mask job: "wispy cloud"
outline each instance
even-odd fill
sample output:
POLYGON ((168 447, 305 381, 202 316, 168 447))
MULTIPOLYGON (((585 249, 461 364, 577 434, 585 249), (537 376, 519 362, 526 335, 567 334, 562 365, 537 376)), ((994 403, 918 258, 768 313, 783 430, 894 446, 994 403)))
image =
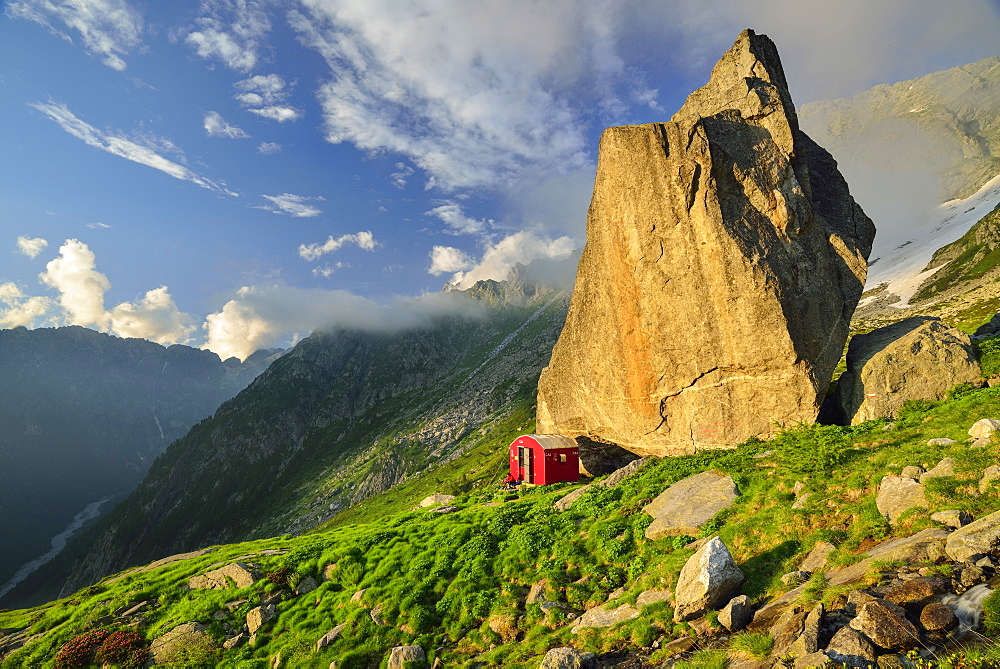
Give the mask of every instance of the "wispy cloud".
POLYGON ((264 142, 257 146, 258 152, 265 155, 270 155, 281 151, 282 149, 281 145, 277 143, 271 142, 264 142))
POLYGON ((381 244, 376 241, 370 231, 359 231, 359 232, 338 237, 329 236, 323 244, 300 244, 298 254, 303 260, 314 261, 323 255, 337 251, 346 244, 353 244, 366 251, 373 251, 381 244))
POLYGON ((290 88, 282 77, 276 74, 258 75, 236 82, 233 87, 239 91, 234 97, 240 104, 256 115, 280 122, 295 121, 302 117, 302 111, 286 103, 290 88))
POLYGON ((209 137, 224 137, 234 139, 250 138, 250 135, 240 128, 229 124, 218 112, 210 111, 205 116, 203 122, 203 126, 209 137))
POLYGON ((326 264, 320 267, 317 267, 312 270, 312 275, 315 277, 319 277, 328 278, 341 269, 350 268, 350 263, 338 262, 333 264, 326 264))
POLYGON ((395 164, 397 171, 390 174, 390 179, 394 187, 401 189, 405 188, 409 178, 415 173, 415 170, 411 167, 401 162, 395 164))
POLYGON ((19 236, 16 241, 19 252, 26 256, 33 259, 39 255, 48 245, 48 241, 43 238, 31 238, 24 236, 19 236))
POLYGON ((92 229, 110 229, 114 226, 101 222, 94 222, 86 224, 86 227, 92 229))
POLYGON ((51 101, 47 103, 35 103, 30 105, 58 124, 66 132, 89 145, 125 159, 163 172, 174 178, 190 182, 207 189, 233 196, 237 195, 220 184, 199 175, 185 166, 163 156, 147 142, 141 144, 123 135, 97 129, 73 114, 66 105, 51 101))
POLYGON ((265 10, 266 3, 254 0, 203 0, 201 9, 204 14, 196 20, 197 28, 187 34, 185 40, 201 58, 221 61, 226 67, 239 72, 248 72, 254 69, 262 59, 266 38, 272 26, 265 10))
POLYGON ((621 23, 632 13, 612 3, 581 3, 574 0, 549 0, 542 11, 534 0, 441 1, 431 5, 375 0, 363 3, 337 4, 320 0, 303 0, 304 10, 289 15, 304 42, 327 60, 331 79, 319 89, 328 142, 349 142, 364 150, 399 152, 428 174, 428 185, 448 191, 467 187, 492 186, 518 180, 526 168, 534 166, 552 173, 572 172, 590 164, 588 122, 597 109, 603 120, 614 122, 628 104, 655 104, 656 92, 643 83, 641 73, 624 65, 621 42, 628 40, 621 23))
POLYGON ((286 193, 273 196, 263 195, 264 198, 272 203, 272 205, 265 205, 260 208, 277 213, 281 213, 288 214, 295 217, 315 217, 322 213, 322 210, 312 205, 308 204, 309 201, 323 201, 326 199, 320 196, 308 197, 286 193))
POLYGON ((16 0, 7 5, 6 14, 11 17, 32 20, 42 25, 55 34, 71 42, 73 38, 55 26, 54 21, 59 23, 67 29, 78 34, 88 52, 102 58, 105 65, 119 71, 126 69, 126 63, 123 56, 140 44, 143 31, 143 21, 141 16, 123 0, 16 0))
POLYGON ((447 233, 452 234, 479 234, 484 232, 488 225, 494 224, 493 219, 474 219, 466 216, 461 205, 451 200, 445 200, 424 214, 426 215, 436 217, 448 226, 447 233))

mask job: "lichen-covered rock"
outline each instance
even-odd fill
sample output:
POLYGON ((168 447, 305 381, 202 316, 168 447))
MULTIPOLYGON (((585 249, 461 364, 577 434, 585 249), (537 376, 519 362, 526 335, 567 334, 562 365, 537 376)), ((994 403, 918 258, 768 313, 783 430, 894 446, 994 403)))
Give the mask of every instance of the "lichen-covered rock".
POLYGON ((570 647, 562 647, 552 649, 547 652, 539 666, 539 669, 596 669, 600 666, 594 654, 587 652, 582 652, 570 647))
POLYGON ((419 504, 420 507, 427 507, 447 505, 454 501, 457 498, 453 495, 441 494, 433 494, 423 498, 419 504))
POLYGON ((343 623, 336 626, 330 630, 317 640, 315 647, 317 651, 326 647, 338 638, 343 630, 347 627, 347 623, 343 623))
POLYGON ((765 36, 745 31, 714 68, 708 85, 694 92, 669 122, 607 129, 602 135, 585 245, 565 326, 538 384, 538 432, 580 436, 620 445, 640 454, 673 455, 739 443, 751 436, 771 436, 780 426, 814 421, 847 337, 849 321, 864 284, 874 227, 853 199, 831 156, 800 131, 775 45, 765 36), (748 336, 748 328, 767 337, 748 336))
POLYGON ((968 524, 972 521, 972 517, 968 512, 959 510, 944 510, 935 513, 930 516, 931 520, 956 529, 968 524))
POLYGON ((948 583, 945 579, 933 577, 917 577, 903 582, 899 585, 891 587, 883 592, 883 600, 906 608, 910 606, 921 608, 925 605, 930 603, 939 595, 946 592, 948 588, 948 583))
POLYGON ((638 616, 640 612, 637 608, 629 604, 623 604, 614 608, 608 608, 606 604, 587 610, 578 620, 571 631, 575 634, 581 629, 590 628, 610 627, 632 619, 638 616))
POLYGON ((890 475, 883 478, 880 484, 876 501, 876 505, 879 511, 891 524, 895 524, 899 517, 908 510, 915 507, 926 507, 927 503, 924 486, 910 477, 894 476, 890 475))
POLYGON ((799 570, 811 573, 817 571, 822 571, 826 566, 829 556, 836 548, 832 543, 820 541, 816 543, 811 551, 799 566, 799 570))
POLYGON ((830 659, 839 665, 850 667, 869 667, 875 663, 877 656, 874 646, 866 636, 846 625, 838 630, 833 636, 827 646, 826 653, 830 659))
POLYGON ((256 565, 246 563, 236 562, 207 572, 204 574, 191 577, 188 581, 188 587, 192 589, 216 589, 243 588, 251 586, 259 576, 256 565))
POLYGON ((906 618, 902 608, 878 599, 865 603, 859 610, 857 615, 850 623, 850 627, 862 633, 870 639, 877 645, 885 649, 898 651, 912 649, 920 644, 920 635, 918 631, 906 618))
POLYGON ((955 461, 951 457, 942 459, 935 467, 921 474, 918 479, 921 484, 925 484, 927 480, 934 478, 955 476, 955 461))
POLYGON ((427 662, 425 652, 421 646, 409 645, 411 646, 399 646, 392 648, 387 665, 387 669, 402 669, 410 667, 421 667, 426 666, 427 662))
POLYGON ((793 642, 790 648, 790 653, 795 657, 800 658, 811 655, 819 650, 819 642, 820 628, 824 612, 824 607, 822 603, 818 603, 812 609, 806 617, 803 626, 802 632, 798 638, 793 642))
POLYGON ((749 623, 752 618, 752 606, 750 598, 746 595, 740 595, 731 599, 720 611, 718 617, 719 622, 728 632, 735 632, 741 630, 749 623))
POLYGON ((980 492, 985 492, 990 486, 992 482, 1000 478, 1000 465, 991 465, 985 469, 978 485, 980 492))
POLYGON ((939 632, 947 632, 958 626, 958 619, 950 607, 944 604, 938 603, 930 603, 921 610, 919 618, 920 625, 927 631, 932 633, 939 632))
POLYGON ((738 490, 731 476, 711 471, 707 471, 686 478, 670 486, 643 508, 643 512, 653 517, 653 521, 645 531, 646 538, 653 540, 669 536, 686 535, 697 535, 700 527, 722 509, 731 506, 738 496, 738 490))
POLYGON ((943 400, 950 389, 961 383, 981 384, 981 371, 968 335, 932 317, 919 316, 907 319, 851 338, 847 355, 847 369, 838 382, 841 406, 853 425, 876 418, 895 417, 905 402, 915 400, 943 400))
POLYGON ((678 622, 691 619, 718 608, 736 595, 744 579, 744 575, 737 566, 725 544, 718 537, 714 537, 702 545, 695 554, 688 559, 681 571, 676 585, 674 620, 678 622))
POLYGON ((269 605, 259 606, 252 609, 248 612, 246 619, 249 632, 252 636, 268 621, 276 616, 276 606, 270 603, 269 605))
POLYGON ((975 555, 985 554, 1000 547, 1000 512, 995 512, 955 530, 948 536, 945 546, 945 550, 949 558, 956 562, 965 562, 975 555))
POLYGON ((983 439, 991 439, 1000 428, 1000 420, 994 419, 982 419, 975 422, 968 432, 971 437, 976 440, 983 439))

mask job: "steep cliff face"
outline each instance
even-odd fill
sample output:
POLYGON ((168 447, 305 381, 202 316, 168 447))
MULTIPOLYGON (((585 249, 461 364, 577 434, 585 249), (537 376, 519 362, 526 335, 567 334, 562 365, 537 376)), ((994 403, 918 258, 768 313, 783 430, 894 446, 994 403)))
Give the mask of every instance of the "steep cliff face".
POLYGON ((587 239, 566 324, 538 386, 538 430, 617 444, 641 454, 677 454, 738 443, 751 436, 772 434, 776 426, 813 421, 846 340, 849 321, 862 290, 875 227, 851 197, 832 157, 800 131, 775 46, 769 39, 746 30, 715 67, 709 84, 695 92, 669 123, 610 128, 602 135, 594 194, 588 216, 587 239))
POLYGON ((144 481, 130 496, 11 597, 13 601, 36 601, 56 595, 66 581, 70 589, 95 581, 106 573, 171 554, 215 543, 303 531, 326 520, 350 504, 387 489, 410 476, 453 458, 514 408, 516 398, 532 397, 537 379, 565 318, 569 292, 548 289, 496 290, 486 284, 473 291, 449 295, 466 306, 471 315, 440 318, 425 327, 384 334, 342 330, 315 333, 278 360, 248 388, 160 455, 144 481), (494 296, 513 290, 519 298, 489 306, 476 293, 494 296))
POLYGON ((178 345, 167 348, 145 340, 117 338, 80 327, 0 330, 0 521, 0 537, 18 537, 17 541, 0 541, 0 584, 7 580, 19 565, 48 551, 50 538, 60 532, 85 505, 129 491, 141 480, 155 457, 199 420, 211 414, 224 401, 237 393, 269 364, 271 353, 256 354, 243 365, 234 360, 223 363, 215 353, 178 345))

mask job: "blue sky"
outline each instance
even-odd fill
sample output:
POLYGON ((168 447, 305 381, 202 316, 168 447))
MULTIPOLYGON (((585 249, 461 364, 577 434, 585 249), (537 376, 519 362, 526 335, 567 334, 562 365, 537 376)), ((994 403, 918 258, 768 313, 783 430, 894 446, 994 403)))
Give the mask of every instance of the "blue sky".
POLYGON ((463 287, 480 278, 503 278, 513 261, 565 257, 582 243, 600 131, 609 125, 667 120, 692 89, 706 82, 711 66, 745 26, 767 34, 778 44, 796 103, 852 95, 878 83, 898 81, 995 54, 1000 14, 996 0, 844 2, 643 2, 490 0, 384 1, 270 0, 7 0, 0 28, 0 327, 78 324, 115 334, 209 347, 224 357, 287 344, 325 324, 398 327, 444 307, 437 293, 449 281, 463 287))

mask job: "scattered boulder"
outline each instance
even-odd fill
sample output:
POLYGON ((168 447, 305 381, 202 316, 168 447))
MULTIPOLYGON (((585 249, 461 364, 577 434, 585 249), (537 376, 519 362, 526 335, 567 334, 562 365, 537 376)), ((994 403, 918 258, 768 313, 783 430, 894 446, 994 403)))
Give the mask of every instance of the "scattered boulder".
POLYGON ((950 477, 955 475, 955 463, 954 459, 949 457, 943 459, 933 468, 925 472, 919 476, 919 483, 924 484, 928 479, 943 477, 950 477))
POLYGON ((913 480, 918 480, 921 475, 925 473, 924 468, 919 466, 910 465, 903 468, 900 475, 901 477, 915 479, 913 480))
POLYGON ((1000 478, 1000 465, 991 465, 984 470, 983 475, 978 483, 978 487, 981 493, 986 491, 992 482, 1000 478))
POLYGON ((958 619, 950 607, 941 603, 931 603, 922 608, 919 618, 919 622, 925 631, 932 633, 941 633, 950 631, 958 626, 958 619))
POLYGON ((752 606, 750 598, 746 595, 740 595, 731 599, 720 611, 718 617, 719 622, 728 632, 735 632, 741 630, 749 623, 752 618, 752 606))
POLYGON ((768 38, 747 29, 714 68, 708 85, 694 92, 669 122, 606 129, 602 136, 584 247, 566 324, 538 383, 537 430, 620 444, 638 454, 675 455, 741 443, 751 436, 770 436, 782 425, 814 422, 847 337, 850 318, 863 289, 874 226, 853 199, 831 155, 801 132, 776 49, 768 38), (768 333, 767 337, 747 337, 746 323, 768 333))
POLYGON ((150 650, 154 665, 170 664, 182 659, 189 651, 210 649, 214 647, 214 642, 207 632, 208 626, 197 622, 189 622, 175 627, 165 634, 153 640, 150 650))
POLYGON ((306 576, 299 581, 295 588, 296 595, 302 595, 313 591, 317 589, 318 585, 315 579, 311 576, 306 576))
POLYGON ((223 643, 223 649, 228 650, 240 647, 242 645, 246 642, 248 638, 247 634, 240 632, 240 633, 226 639, 223 643))
POLYGON ((576 634, 583 628, 595 628, 610 627, 632 619, 639 615, 639 610, 630 604, 623 604, 612 609, 607 608, 607 603, 587 610, 576 622, 571 631, 576 634))
POLYGON ((444 494, 433 494, 426 497, 419 502, 419 507, 427 507, 447 505, 455 500, 457 496, 444 494))
POLYGON ((259 606, 252 609, 248 612, 246 619, 249 632, 252 636, 268 621, 276 616, 276 608, 274 604, 259 606))
POLYGON ((594 653, 582 652, 570 647, 561 647, 549 650, 544 657, 538 669, 597 669, 600 665, 594 653))
POLYGON ((670 486, 643 508, 643 512, 653 517, 653 521, 644 533, 647 538, 653 540, 668 536, 685 535, 697 535, 699 528, 721 510, 732 505, 738 495, 738 490, 731 476, 711 471, 707 471, 686 478, 670 486))
POLYGON ((866 603, 859 609, 856 617, 851 620, 850 627, 862 633, 870 639, 877 645, 887 650, 904 651, 916 647, 920 642, 920 635, 916 628, 906 619, 904 610, 896 605, 877 599, 866 603))
POLYGON ((968 524, 972 521, 972 517, 968 512, 957 510, 944 510, 935 513, 930 516, 931 520, 956 529, 968 524))
POLYGON ((325 634, 316 642, 315 647, 317 651, 328 646, 338 638, 347 625, 345 622, 336 626, 325 634))
POLYGON ((193 589, 228 589, 232 587, 243 588, 251 586, 260 576, 256 566, 248 563, 236 562, 207 572, 204 574, 191 577, 188 581, 188 588, 193 589))
POLYGON ((718 608, 737 594, 745 576, 737 566, 725 544, 717 537, 713 537, 688 559, 680 573, 676 587, 674 620, 678 622, 691 619, 718 608))
POLYGON ((820 628, 824 613, 824 607, 822 603, 818 603, 812 609, 805 618, 803 625, 802 632, 792 644, 790 648, 790 652, 794 657, 801 658, 815 653, 820 650, 819 643, 820 628))
POLYGON ((947 592, 948 583, 945 579, 933 577, 917 577, 905 581, 898 585, 891 587, 883 592, 883 600, 907 608, 912 606, 918 609, 922 609, 924 605, 929 604, 941 594, 947 592))
POLYGON ((927 441, 927 446, 943 446, 950 445, 956 443, 956 441, 952 439, 948 438, 933 438, 927 441))
POLYGON ((672 596, 671 590, 666 589, 650 589, 639 594, 636 600, 636 607, 641 610, 647 606, 657 603, 670 600, 672 596))
POLYGON ((926 507, 927 503, 924 486, 911 478, 907 477, 889 475, 882 478, 876 501, 877 508, 890 524, 895 524, 903 513, 914 507, 926 507))
POLYGON ((520 633, 515 616, 511 614, 492 615, 488 620, 488 625, 491 631, 501 637, 503 643, 509 643, 515 640, 520 633))
POLYGON ((817 543, 799 566, 799 570, 810 573, 823 570, 827 563, 829 556, 836 548, 832 543, 822 541, 817 543))
POLYGON ((848 667, 869 667, 875 663, 877 655, 874 645, 865 635, 849 626, 844 626, 834 634, 827 646, 826 653, 830 659, 839 665, 844 665, 848 667))
POLYGON ((997 430, 1000 430, 1000 420, 994 419, 982 419, 973 424, 968 433, 974 440, 986 439, 987 440, 992 439, 997 430))
POLYGON ((956 562, 966 562, 975 555, 980 555, 988 553, 1000 547, 1000 512, 995 512, 957 529, 948 536, 945 546, 945 550, 949 558, 956 562))
POLYGON ((811 577, 811 573, 806 571, 797 570, 795 571, 789 572, 783 575, 780 580, 783 585, 797 585, 806 581, 811 577))
POLYGON ((838 386, 842 409, 853 425, 876 418, 894 418, 905 402, 915 400, 943 400, 951 388, 962 383, 981 384, 981 371, 968 335, 957 329, 946 325, 935 317, 917 316, 852 337, 847 354, 847 369, 841 377, 838 386))
POLYGON ((609 488, 614 488, 627 478, 631 476, 637 472, 652 459, 647 456, 630 461, 629 463, 617 469, 604 479, 596 483, 596 485, 609 488))
POLYGON ((426 654, 421 646, 409 645, 411 646, 399 646, 392 648, 387 665, 387 669, 402 669, 411 667, 426 666, 427 662, 426 654))
POLYGON ((590 489, 593 484, 589 484, 576 489, 570 492, 556 501, 554 504, 554 508, 559 511, 565 511, 571 507, 574 502, 585 494, 590 489))

